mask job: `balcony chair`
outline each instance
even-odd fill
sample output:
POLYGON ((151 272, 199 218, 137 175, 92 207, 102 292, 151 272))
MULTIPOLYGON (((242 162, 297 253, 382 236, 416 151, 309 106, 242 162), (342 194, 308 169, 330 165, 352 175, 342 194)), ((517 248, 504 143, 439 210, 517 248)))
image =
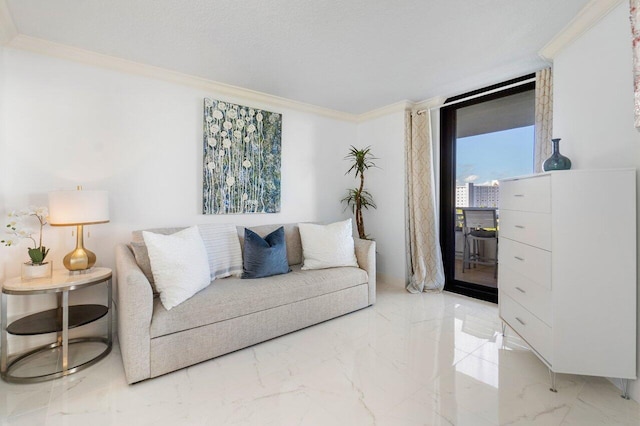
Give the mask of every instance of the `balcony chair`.
POLYGON ((497 278, 498 247, 498 229, 497 224, 496 209, 492 208, 463 208, 463 224, 464 242, 462 272, 464 273, 465 269, 470 269, 472 265, 494 265, 494 278, 497 278), (490 240, 495 240, 495 250, 493 258, 488 258, 486 252, 485 243, 490 240), (482 248, 478 245, 482 242, 482 248))

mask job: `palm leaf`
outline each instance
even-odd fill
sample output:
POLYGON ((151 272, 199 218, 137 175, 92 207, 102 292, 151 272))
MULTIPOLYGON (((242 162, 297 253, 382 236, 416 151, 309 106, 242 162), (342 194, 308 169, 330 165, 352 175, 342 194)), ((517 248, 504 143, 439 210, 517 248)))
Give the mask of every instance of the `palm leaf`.
POLYGON ((377 167, 373 160, 379 159, 371 154, 371 147, 369 146, 363 149, 358 149, 353 146, 351 146, 348 154, 343 159, 352 161, 352 164, 345 174, 349 174, 351 172, 355 170, 355 176, 357 177, 366 170, 373 167, 377 167))
POLYGON ((375 203, 371 194, 367 191, 363 190, 360 194, 360 199, 361 207, 367 209, 370 207, 374 209, 378 209, 375 203))

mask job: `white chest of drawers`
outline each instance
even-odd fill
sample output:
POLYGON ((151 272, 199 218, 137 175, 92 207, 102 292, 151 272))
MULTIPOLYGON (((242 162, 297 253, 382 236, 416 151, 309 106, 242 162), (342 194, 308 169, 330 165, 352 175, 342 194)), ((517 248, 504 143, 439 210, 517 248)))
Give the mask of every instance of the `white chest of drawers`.
POLYGON ((636 178, 634 169, 618 170, 580 170, 555 172, 502 180, 500 184, 499 261, 499 308, 501 319, 521 336, 552 372, 632 379, 636 378, 637 279, 636 272, 636 178))

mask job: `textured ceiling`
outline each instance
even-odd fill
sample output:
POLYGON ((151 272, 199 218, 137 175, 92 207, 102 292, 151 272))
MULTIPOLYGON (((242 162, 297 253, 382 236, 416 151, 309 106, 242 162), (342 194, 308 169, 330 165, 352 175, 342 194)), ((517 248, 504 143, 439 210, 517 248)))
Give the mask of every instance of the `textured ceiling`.
POLYGON ((19 33, 126 59, 136 61, 270 94, 350 113, 362 113, 403 100, 419 101, 433 97, 453 95, 534 71, 545 65, 537 52, 576 15, 589 0, 315 0, 108 0, 6 0, 19 33))

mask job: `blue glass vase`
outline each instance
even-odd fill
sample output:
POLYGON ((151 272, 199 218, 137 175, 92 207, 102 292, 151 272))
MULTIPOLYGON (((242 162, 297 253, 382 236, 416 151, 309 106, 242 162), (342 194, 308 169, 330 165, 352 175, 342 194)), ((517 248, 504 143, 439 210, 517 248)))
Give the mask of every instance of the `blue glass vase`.
POLYGON ((556 139, 552 139, 552 154, 549 158, 544 161, 543 166, 543 171, 564 170, 569 170, 571 167, 571 160, 567 157, 560 154, 559 146, 560 138, 556 139))

